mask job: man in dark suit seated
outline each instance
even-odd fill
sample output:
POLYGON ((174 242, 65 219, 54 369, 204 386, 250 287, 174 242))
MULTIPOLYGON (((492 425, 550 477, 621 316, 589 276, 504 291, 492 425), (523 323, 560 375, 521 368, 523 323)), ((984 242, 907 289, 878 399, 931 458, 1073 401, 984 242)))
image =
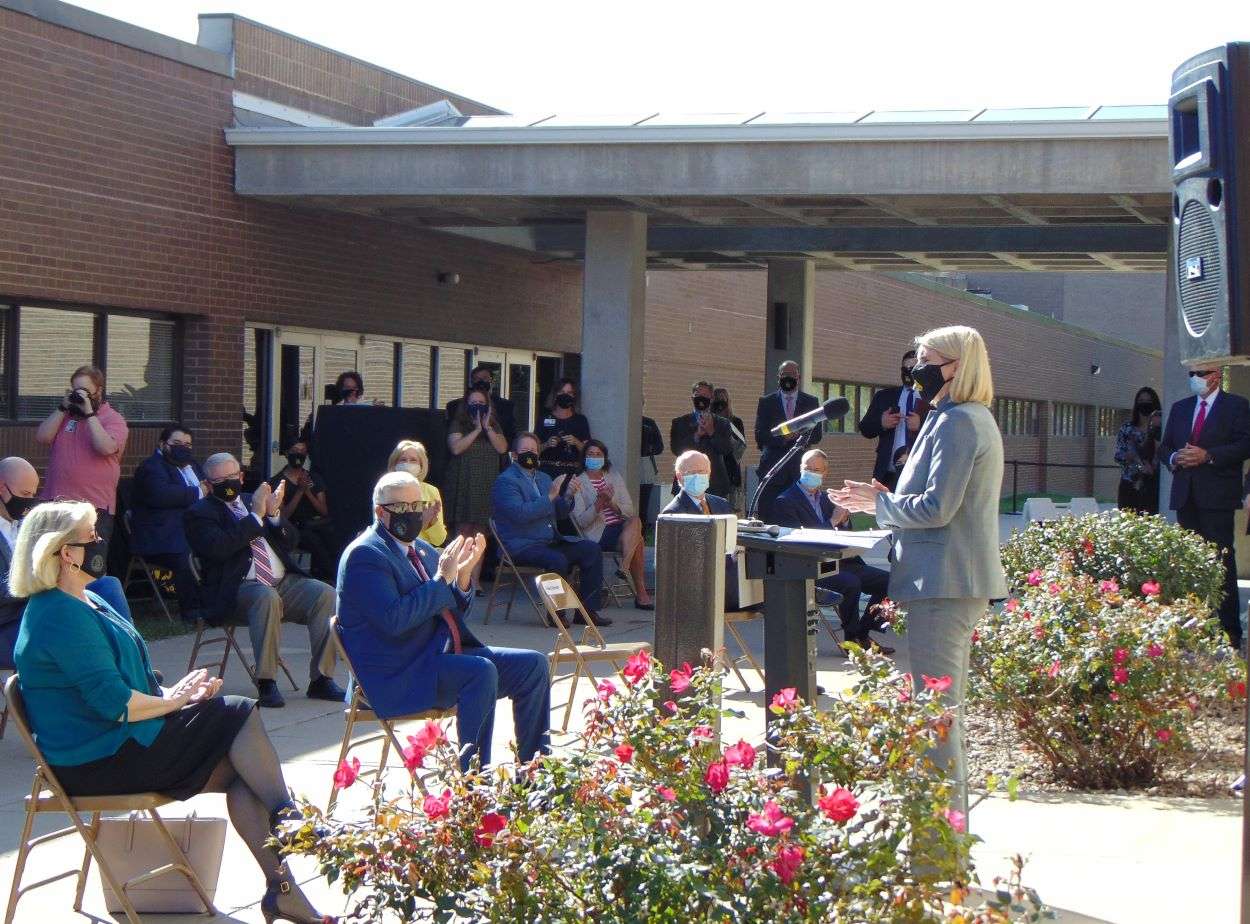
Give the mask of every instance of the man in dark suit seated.
MULTIPOLYGON (((470 391, 482 391, 491 403, 501 432, 510 445, 516 436, 515 405, 513 401, 499 396, 496 392, 492 368, 487 365, 479 365, 470 372, 470 391)), ((454 421, 464 398, 458 396, 447 404, 445 410, 448 423, 454 421)))
MULTIPOLYGON (((795 361, 787 361, 780 364, 778 371, 778 391, 763 395, 759 400, 755 422, 755 438, 761 453, 757 474, 761 480, 783 457, 800 435, 774 436, 771 432, 772 428, 785 421, 816 409, 821 403, 816 396, 799 391, 800 369, 795 361)), ((757 514, 766 522, 775 522, 772 506, 777 495, 799 477, 799 460, 792 457, 784 469, 777 474, 760 495, 757 514)), ((823 436, 823 424, 818 424, 812 429, 807 446, 816 446, 823 436)))
MULTIPOLYGON (((822 486, 827 470, 827 457, 823 451, 814 448, 802 456, 799 479, 780 494, 774 505, 776 525, 794 528, 830 529, 849 529, 849 512, 835 504, 822 486)), ((870 638, 869 631, 879 629, 870 615, 860 616, 859 601, 863 592, 869 595, 868 613, 887 596, 889 573, 881 569, 868 565, 856 556, 842 560, 838 573, 821 578, 817 583, 818 587, 835 591, 843 596, 839 608, 845 640, 867 648, 871 644, 888 655, 895 650, 870 638)))
POLYGON ((194 620, 198 609, 199 584, 190 561, 190 549, 183 529, 183 516, 186 510, 209 493, 203 473, 192 457, 192 433, 181 425, 163 429, 156 451, 136 468, 130 501, 131 519, 131 551, 152 565, 172 571, 180 609, 184 618, 194 620))
MULTIPOLYGON (((566 574, 574 564, 580 568, 579 597, 595 625, 608 626, 613 621, 599 613, 603 581, 603 558, 598 542, 563 536, 557 530, 556 521, 569 516, 575 496, 580 488, 579 480, 572 478, 566 491, 561 493, 563 479, 554 483, 550 476, 539 470, 538 437, 532 433, 522 431, 512 442, 514 462, 497 477, 492 489, 493 516, 500 541, 516 564, 530 565, 566 574)), ((582 618, 579 612, 574 619, 580 623, 582 618)))
POLYGON ((511 697, 519 759, 526 762, 537 753, 549 753, 550 685, 547 656, 537 651, 483 646, 463 621, 473 601, 472 574, 487 545, 482 535, 453 539, 441 553, 420 539, 423 504, 420 483, 407 471, 384 474, 373 490, 375 522, 349 545, 340 561, 337 586, 337 608, 342 641, 368 703, 380 715, 388 717, 456 706, 462 768, 467 769, 475 753, 484 767, 490 763, 496 700, 511 697))
POLYGON ((1176 511, 1177 523, 1220 547, 1225 567, 1225 596, 1218 613, 1232 646, 1240 650, 1243 641, 1240 620, 1240 605, 1234 549, 1234 513, 1242 502, 1242 467, 1250 453, 1250 405, 1244 397, 1221 391, 1222 371, 1217 367, 1195 363, 1189 372, 1189 385, 1193 394, 1172 404, 1157 452, 1157 459, 1173 472, 1169 507, 1176 511))
POLYGON ((291 557, 299 535, 280 515, 285 486, 274 492, 263 482, 250 497, 242 494, 242 475, 238 462, 227 452, 210 456, 203 465, 212 492, 185 511, 184 522, 188 543, 203 565, 203 598, 208 622, 217 626, 235 619, 247 624, 253 647, 260 706, 277 707, 286 705, 275 682, 282 620, 307 624, 311 649, 309 698, 342 702, 345 693, 333 680, 335 653, 328 636, 330 619, 334 612, 334 589, 304 573, 291 557))
POLYGON ((714 393, 713 386, 704 380, 693 384, 691 399, 694 411, 673 419, 670 428, 670 449, 677 456, 692 450, 697 451, 710 459, 710 489, 714 496, 724 498, 732 491, 732 485, 724 457, 737 455, 742 444, 735 439, 731 422, 727 418, 711 413, 710 408, 714 393))
POLYGON ((901 387, 882 389, 874 394, 867 410, 859 422, 858 429, 865 438, 878 440, 872 476, 892 490, 896 486, 902 467, 898 459, 905 460, 930 409, 930 405, 914 392, 911 369, 916 365, 916 352, 913 348, 904 354, 901 365, 901 387))

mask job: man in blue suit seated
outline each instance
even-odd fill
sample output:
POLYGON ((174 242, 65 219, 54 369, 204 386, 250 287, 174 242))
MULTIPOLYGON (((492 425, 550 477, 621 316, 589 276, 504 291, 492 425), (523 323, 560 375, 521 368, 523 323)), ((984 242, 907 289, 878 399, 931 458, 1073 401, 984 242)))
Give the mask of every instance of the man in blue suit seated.
MULTIPOLYGON (((548 571, 567 573, 574 564, 580 568, 579 596, 592 621, 599 626, 609 626, 613 620, 599 614, 603 581, 602 552, 597 542, 564 536, 557 531, 556 520, 569 517, 573 497, 581 487, 578 480, 569 478, 566 493, 562 493, 565 478, 553 483, 550 476, 539 470, 539 442, 535 433, 521 432, 512 442, 513 463, 498 476, 492 488, 493 517, 500 541, 516 564, 537 566, 548 571)), ((582 618, 579 612, 574 619, 580 623, 582 618)))
MULTIPOLYGON (((734 509, 727 499, 708 493, 712 468, 709 456, 696 450, 688 450, 678 457, 675 464, 675 474, 681 489, 661 512, 661 515, 672 514, 735 514, 734 509)), ((724 610, 729 611, 740 610, 736 559, 731 555, 726 555, 725 597, 724 610)))
POLYGON ((441 553, 420 539, 423 502, 420 483, 407 471, 385 474, 374 487, 375 521, 350 544, 340 559, 337 583, 337 609, 342 641, 365 696, 378 715, 390 717, 456 706, 462 768, 467 769, 475 753, 484 767, 490 763, 496 699, 511 697, 520 760, 549 752, 550 686, 547 656, 536 651, 483 646, 463 622, 473 600, 471 576, 487 545, 483 536, 454 539, 441 553))
MULTIPOLYGON (((822 488, 827 469, 827 455, 817 448, 804 453, 801 461, 800 478, 776 498, 773 509, 776 525, 794 528, 834 529, 849 529, 849 512, 835 504, 822 488)), ((839 610, 845 639, 867 649, 871 644, 886 654, 894 653, 892 649, 870 638, 869 631, 880 631, 879 627, 869 615, 860 618, 859 601, 863 593, 869 594, 869 611, 886 597, 889 580, 888 572, 866 564, 857 556, 842 560, 838 573, 819 579, 816 586, 842 594, 839 610)))

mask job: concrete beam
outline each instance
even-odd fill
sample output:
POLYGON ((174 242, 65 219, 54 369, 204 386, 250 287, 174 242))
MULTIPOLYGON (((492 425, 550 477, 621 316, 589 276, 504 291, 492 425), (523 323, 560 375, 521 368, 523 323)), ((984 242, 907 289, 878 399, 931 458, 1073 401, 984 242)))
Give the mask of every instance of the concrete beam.
POLYGON ((647 223, 645 214, 628 211, 602 211, 587 213, 585 232, 585 260, 583 278, 582 372, 582 407, 591 424, 594 435, 608 446, 614 466, 624 475, 626 485, 636 495, 639 465, 646 293, 646 249, 647 223))

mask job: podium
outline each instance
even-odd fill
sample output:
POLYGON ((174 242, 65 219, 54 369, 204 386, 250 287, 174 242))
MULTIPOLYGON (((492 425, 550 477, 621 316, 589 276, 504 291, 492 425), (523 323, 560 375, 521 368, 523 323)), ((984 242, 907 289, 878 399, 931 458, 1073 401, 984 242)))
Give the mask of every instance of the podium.
MULTIPOLYGON (((780 689, 793 687, 808 704, 816 701, 816 635, 823 617, 814 602, 814 583, 817 578, 836 572, 838 561, 858 555, 857 549, 825 543, 815 544, 788 541, 765 533, 754 533, 743 530, 738 532, 737 543, 746 550, 746 576, 748 580, 762 580, 764 589, 765 699, 766 706, 780 689)), ((774 714, 766 708, 766 726, 770 740, 774 714)), ((769 751, 769 763, 775 765, 776 755, 769 751)))

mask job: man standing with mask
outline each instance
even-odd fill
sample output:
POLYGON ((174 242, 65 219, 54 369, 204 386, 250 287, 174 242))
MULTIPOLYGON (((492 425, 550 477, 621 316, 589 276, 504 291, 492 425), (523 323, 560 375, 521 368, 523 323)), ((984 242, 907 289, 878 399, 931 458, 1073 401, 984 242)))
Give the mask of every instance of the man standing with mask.
POLYGON ((1220 547, 1225 567, 1225 596, 1218 615, 1233 647, 1240 649, 1243 641, 1240 620, 1240 606, 1234 545, 1234 514, 1242 499, 1242 466, 1250 454, 1250 403, 1244 398, 1221 390, 1222 371, 1217 367, 1195 363, 1188 373, 1191 395, 1172 404, 1157 452, 1158 460, 1173 472, 1169 507, 1176 511, 1177 523, 1220 547))
POLYGON ((691 397, 693 412, 673 419, 670 428, 670 450, 678 456, 691 451, 701 453, 710 460, 710 490, 714 496, 726 498, 732 490, 731 480, 724 460, 727 455, 732 457, 741 445, 734 439, 732 426, 729 420, 711 412, 714 390, 710 382, 700 381, 693 384, 691 397))
POLYGON ((190 550, 183 528, 183 514, 195 503, 210 493, 210 487, 192 456, 192 434, 185 427, 175 426, 162 430, 157 450, 139 465, 135 473, 131 497, 131 552, 143 558, 148 564, 172 571, 180 609, 184 619, 192 620, 197 617, 199 585, 190 562, 190 550))
MULTIPOLYGON (((494 416, 506 440, 510 445, 516 435, 515 406, 513 401, 499 396, 496 392, 492 367, 487 365, 479 365, 470 372, 470 391, 479 391, 486 395, 494 410, 494 416)), ((454 399, 446 405, 446 417, 450 424, 455 418, 463 399, 459 397, 454 399)))
MULTIPOLYGON (((556 521, 568 517, 580 486, 578 479, 571 479, 566 490, 561 493, 564 477, 554 482, 549 475, 539 470, 539 439, 534 433, 522 432, 512 442, 513 463, 496 478, 492 490, 492 502, 496 529, 500 540, 514 562, 567 574, 575 564, 580 568, 579 596, 592 621, 597 625, 610 625, 612 620, 599 614, 603 581, 603 556, 597 542, 562 536, 556 528, 556 521)), ((579 623, 582 617, 579 612, 575 618, 579 623)))
POLYGON ((334 614, 335 589, 306 575, 292 558, 298 534, 281 516, 286 484, 273 491, 263 482, 251 496, 242 494, 242 475, 238 462, 227 452, 208 457, 204 467, 212 492, 185 512, 184 523, 189 546, 202 562, 204 571, 203 596, 209 622, 215 626, 239 619, 248 626, 254 652, 259 705, 272 708, 286 705, 275 681, 278 666, 281 624, 285 621, 307 624, 311 653, 307 697, 341 703, 345 693, 334 681, 335 652, 329 641, 329 619, 334 614))
MULTIPOLYGON (((817 397, 799 390, 800 370, 796 361, 784 361, 778 368, 778 390, 759 399, 755 423, 755 438, 761 453, 757 476, 762 480, 802 435, 774 436, 770 431, 780 423, 816 409, 821 404, 817 397)), ((774 478, 760 495, 757 514, 765 521, 772 522, 774 501, 778 494, 799 477, 800 461, 796 454, 774 478)), ((819 443, 823 435, 823 424, 818 424, 810 431, 807 446, 812 447, 819 443)))
POLYGON ((107 543, 112 535, 121 460, 129 434, 125 419, 105 401, 105 379, 102 370, 92 366, 81 366, 70 377, 70 389, 58 406, 39 426, 35 435, 36 443, 51 447, 44 496, 49 499, 77 500, 91 503, 97 510, 96 533, 105 543, 105 553, 107 558, 107 543))
POLYGON ((896 460, 907 455, 915 441, 930 407, 913 389, 912 370, 916 363, 916 352, 913 348, 903 355, 901 366, 901 387, 883 389, 874 394, 868 409, 859 422, 859 431, 865 438, 878 440, 873 477, 891 490, 896 486, 901 468, 896 460))

